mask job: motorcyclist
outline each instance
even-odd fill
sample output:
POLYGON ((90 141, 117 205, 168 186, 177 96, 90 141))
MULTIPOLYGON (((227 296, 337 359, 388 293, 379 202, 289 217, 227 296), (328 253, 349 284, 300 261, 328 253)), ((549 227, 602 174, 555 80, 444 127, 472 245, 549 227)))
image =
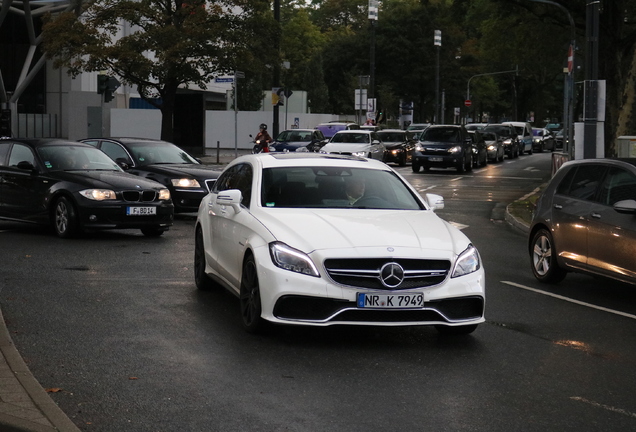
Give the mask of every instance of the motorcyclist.
POLYGON ((260 144, 260 148, 262 152, 269 152, 269 144, 272 140, 271 136, 267 133, 267 125, 263 123, 259 127, 260 131, 255 138, 255 143, 260 144))

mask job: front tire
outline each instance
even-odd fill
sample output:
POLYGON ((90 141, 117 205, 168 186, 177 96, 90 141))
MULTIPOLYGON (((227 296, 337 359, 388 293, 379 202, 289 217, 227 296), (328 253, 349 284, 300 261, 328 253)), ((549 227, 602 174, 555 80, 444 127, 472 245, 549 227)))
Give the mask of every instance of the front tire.
POLYGON ((194 266, 194 275, 195 283, 198 289, 204 291, 208 291, 214 287, 214 283, 206 273, 206 264, 205 253, 202 229, 199 225, 196 230, 195 237, 194 266))
POLYGON ((540 229, 534 235, 532 239, 530 253, 531 265, 532 271, 536 279, 543 283, 551 284, 555 284, 563 280, 566 276, 567 272, 559 266, 556 259, 557 255, 552 236, 547 229, 540 229))
POLYGON ((56 201, 53 212, 53 225, 57 236, 61 238, 71 238, 76 236, 79 232, 79 222, 77 212, 72 202, 67 197, 61 197, 56 201))
POLYGON ((264 328, 265 323, 261 316, 262 309, 259 284, 256 265, 254 257, 250 254, 244 260, 240 288, 240 307, 242 323, 245 330, 250 333, 260 333, 264 328))

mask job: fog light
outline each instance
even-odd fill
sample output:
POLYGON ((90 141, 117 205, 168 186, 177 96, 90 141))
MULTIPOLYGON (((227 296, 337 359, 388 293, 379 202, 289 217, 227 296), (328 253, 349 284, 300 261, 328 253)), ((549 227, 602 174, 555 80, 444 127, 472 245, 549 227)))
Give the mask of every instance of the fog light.
POLYGON ((90 221, 93 222, 97 221, 97 219, 98 219, 96 215, 90 215, 89 218, 90 221))

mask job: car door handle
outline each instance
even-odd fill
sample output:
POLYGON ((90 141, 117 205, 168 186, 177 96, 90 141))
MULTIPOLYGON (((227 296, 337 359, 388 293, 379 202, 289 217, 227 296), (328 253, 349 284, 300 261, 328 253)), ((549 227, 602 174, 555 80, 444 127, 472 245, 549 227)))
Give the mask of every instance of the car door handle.
POLYGON ((601 219, 602 216, 600 214, 596 213, 592 213, 591 216, 593 218, 597 219, 601 219))

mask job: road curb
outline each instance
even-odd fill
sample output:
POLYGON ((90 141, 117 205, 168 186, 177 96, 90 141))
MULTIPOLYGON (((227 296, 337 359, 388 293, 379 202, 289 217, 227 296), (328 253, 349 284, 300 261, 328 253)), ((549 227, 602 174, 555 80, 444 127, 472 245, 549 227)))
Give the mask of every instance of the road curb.
POLYGON ((505 220, 512 226, 526 234, 530 233, 529 232, 529 225, 524 221, 512 215, 509 208, 511 204, 506 206, 505 216, 505 220))
POLYGON ((80 430, 49 396, 31 373, 15 346, 6 327, 3 315, 0 310, 0 364, 6 372, 7 368, 11 373, 12 377, 3 375, 3 384, 8 381, 0 391, 0 401, 4 407, 10 408, 0 412, 0 429, 4 432, 49 432, 53 431, 68 432, 80 432, 80 430), (14 408, 29 405, 30 400, 37 410, 26 408, 14 408), (4 399, 20 401, 14 405, 4 399))

